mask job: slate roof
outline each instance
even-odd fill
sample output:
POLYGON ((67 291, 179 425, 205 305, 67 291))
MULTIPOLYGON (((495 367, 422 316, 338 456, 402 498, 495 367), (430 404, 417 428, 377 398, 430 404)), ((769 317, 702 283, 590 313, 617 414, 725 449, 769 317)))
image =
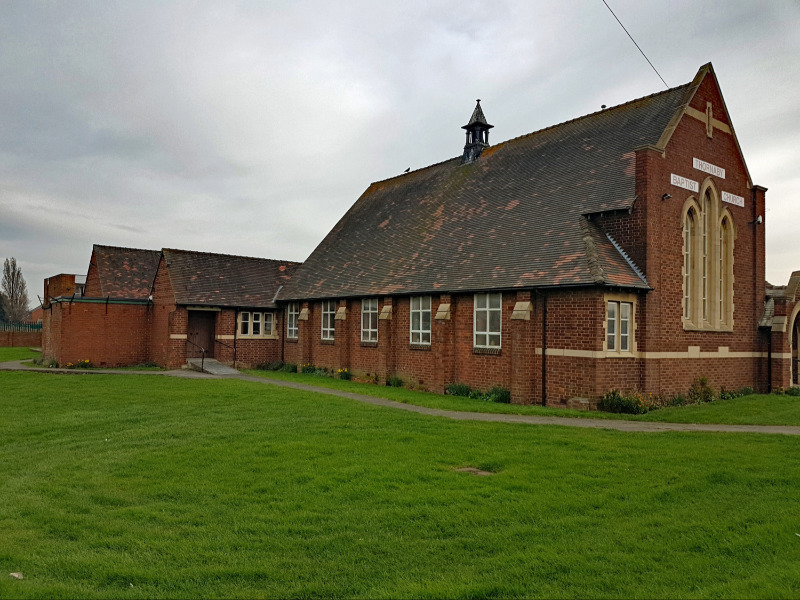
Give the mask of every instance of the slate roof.
POLYGON ((478 161, 462 165, 459 157, 371 185, 310 255, 280 295, 282 300, 563 286, 610 285, 648 289, 643 276, 614 241, 586 219, 592 213, 629 209, 635 201, 635 148, 657 144, 677 121, 699 80, 693 82, 485 148, 478 161))
POLYGON ((146 300, 150 294, 160 258, 160 251, 99 245, 95 244, 93 248, 93 257, 97 270, 102 297, 108 297, 122 299, 135 299, 146 300))
POLYGON ((204 305, 220 307, 275 308, 274 300, 279 289, 288 281, 299 265, 295 262, 171 249, 163 249, 164 260, 168 269, 176 303, 180 305, 204 305))
POLYGON ((492 128, 495 126, 488 124, 480 105, 480 101, 479 98, 476 102, 476 106, 467 125, 462 126, 462 129, 467 129, 476 124, 481 124, 488 128, 492 128))

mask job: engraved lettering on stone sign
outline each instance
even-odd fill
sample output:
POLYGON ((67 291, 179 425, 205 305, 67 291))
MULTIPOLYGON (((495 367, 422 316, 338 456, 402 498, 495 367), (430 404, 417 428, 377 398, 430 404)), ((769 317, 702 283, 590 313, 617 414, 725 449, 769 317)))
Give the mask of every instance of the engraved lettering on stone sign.
POLYGON ((741 207, 744 207, 744 198, 727 192, 722 191, 722 201, 728 203, 741 207))
POLYGON ((725 169, 704 161, 697 158, 693 158, 693 166, 694 168, 716 176, 725 179, 725 169))
POLYGON ((694 192, 699 192, 699 185, 696 181, 677 175, 673 173, 671 176, 671 184, 694 192))

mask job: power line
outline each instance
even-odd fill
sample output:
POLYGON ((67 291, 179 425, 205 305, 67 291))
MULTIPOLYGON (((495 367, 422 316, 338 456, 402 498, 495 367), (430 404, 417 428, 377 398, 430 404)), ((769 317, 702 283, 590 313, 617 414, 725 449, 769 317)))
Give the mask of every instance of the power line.
POLYGON ((669 88, 669 86, 646 55, 641 48, 628 31, 610 7, 606 1, 607 0, 602 0, 605 5, 620 25, 631 40, 635 45, 642 55, 667 88, 669 88))

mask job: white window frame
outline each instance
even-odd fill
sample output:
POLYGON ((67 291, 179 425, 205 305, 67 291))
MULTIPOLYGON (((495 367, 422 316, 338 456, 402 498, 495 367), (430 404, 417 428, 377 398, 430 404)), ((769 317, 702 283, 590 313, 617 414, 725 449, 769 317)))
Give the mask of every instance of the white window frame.
POLYGON ((335 300, 323 300, 321 303, 321 339, 331 341, 335 340, 335 317, 337 308, 337 304, 335 300))
POLYGON ((361 300, 361 342, 378 342, 378 298, 366 298, 361 300))
POLYGON ((295 302, 290 302, 287 307, 287 332, 286 334, 288 339, 297 339, 299 336, 299 303, 295 302))
POLYGON ((410 300, 409 339, 411 344, 431 346, 432 328, 432 301, 431 296, 412 296, 410 300), (426 313, 428 328, 424 326, 426 313), (417 327, 415 327, 415 316, 417 320, 417 327))
POLYGON ((606 323, 605 332, 605 350, 611 354, 632 354, 634 350, 634 334, 635 302, 631 300, 607 299, 605 314, 606 323))
POLYGON ((500 349, 502 342, 502 293, 481 293, 474 295, 473 316, 473 347, 483 349, 500 349), (484 319, 485 329, 480 329, 478 322, 481 315, 484 319))
POLYGON ((274 312, 270 311, 261 312, 255 311, 241 311, 238 316, 237 331, 240 338, 254 339, 275 338, 275 321, 274 312), (258 328, 258 333, 255 332, 258 328))

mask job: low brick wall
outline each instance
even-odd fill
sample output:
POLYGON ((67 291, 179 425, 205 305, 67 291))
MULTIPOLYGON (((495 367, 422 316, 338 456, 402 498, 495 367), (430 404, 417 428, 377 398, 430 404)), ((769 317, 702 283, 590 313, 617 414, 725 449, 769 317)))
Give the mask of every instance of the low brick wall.
POLYGON ((42 331, 29 332, 0 331, 0 347, 41 347, 42 343, 42 331))

